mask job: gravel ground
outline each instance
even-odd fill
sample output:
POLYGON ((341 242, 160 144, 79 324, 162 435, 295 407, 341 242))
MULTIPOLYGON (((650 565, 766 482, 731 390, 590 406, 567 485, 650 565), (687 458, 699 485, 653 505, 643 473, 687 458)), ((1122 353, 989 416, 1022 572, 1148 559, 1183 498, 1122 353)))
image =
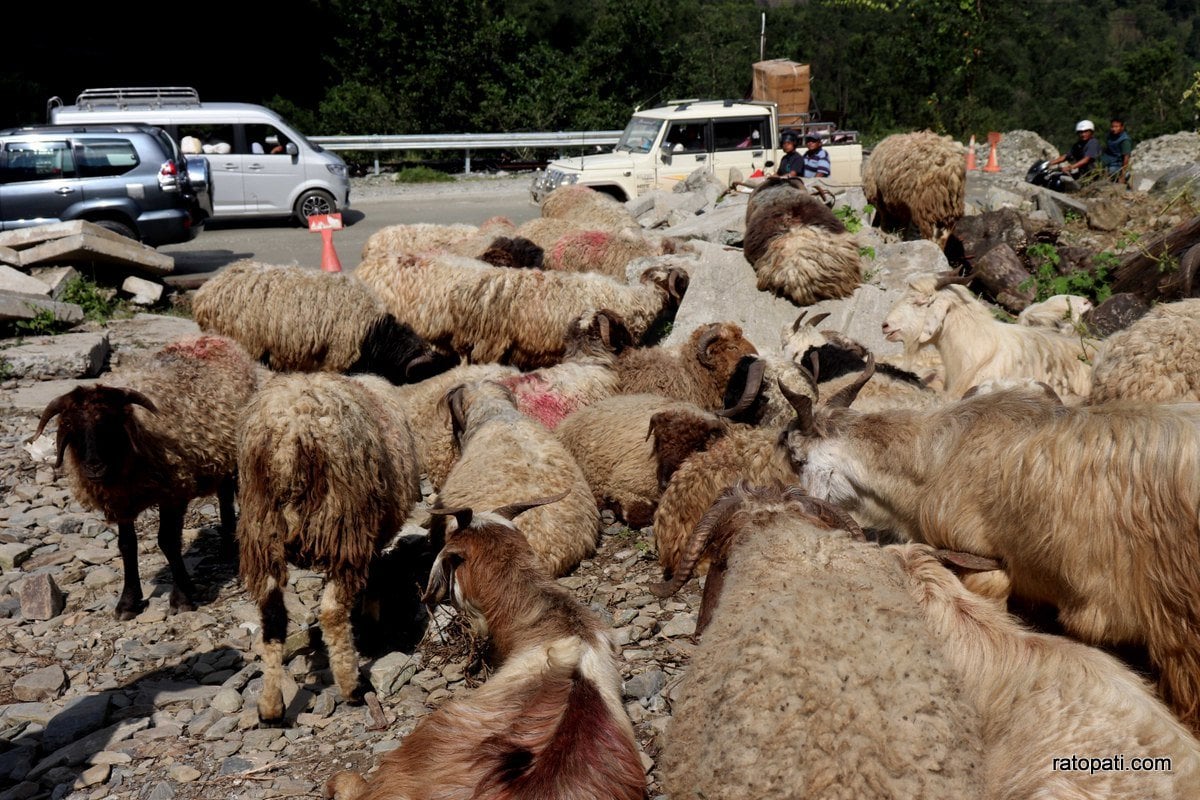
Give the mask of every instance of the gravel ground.
MULTIPOLYGON (((367 710, 342 704, 328 669, 323 648, 312 640, 322 576, 293 569, 287 596, 291 632, 287 649, 289 728, 259 728, 255 708, 261 682, 255 648, 260 616, 238 583, 235 565, 219 557, 215 499, 194 500, 185 523, 184 559, 208 597, 195 613, 169 614, 170 577, 155 540, 156 514, 147 511, 139 521, 141 575, 150 607, 134 620, 120 623, 111 616, 123 575, 113 527, 72 501, 64 478, 47 463, 35 462, 21 446, 37 426, 35 414, 0 407, 0 726, 0 798, 132 798, 156 800, 203 798, 317 798, 328 775, 341 768, 369 769, 432 709, 477 685, 465 636, 456 634, 450 611, 440 611, 431 635, 415 646, 363 657, 392 725, 385 731, 370 731, 367 710), (21 590, 48 575, 65 595, 65 608, 49 620, 23 619, 21 590)), ((697 588, 661 602, 645 588, 658 577, 651 532, 607 524, 598 554, 560 582, 611 621, 622 648, 625 699, 643 751, 650 797, 660 794, 657 759, 674 689, 693 649, 697 588)), ((0 385, 7 393, 25 384, 11 379, 0 385)), ((428 521, 419 511, 410 522, 428 521)))
POLYGON ((402 183, 395 180, 395 173, 384 173, 378 176, 372 175, 351 178, 351 197, 357 200, 408 194, 431 195, 457 194, 468 191, 474 194, 493 193, 509 193, 528 190, 533 173, 474 173, 469 176, 460 174, 453 176, 453 180, 442 182, 416 183, 402 183))

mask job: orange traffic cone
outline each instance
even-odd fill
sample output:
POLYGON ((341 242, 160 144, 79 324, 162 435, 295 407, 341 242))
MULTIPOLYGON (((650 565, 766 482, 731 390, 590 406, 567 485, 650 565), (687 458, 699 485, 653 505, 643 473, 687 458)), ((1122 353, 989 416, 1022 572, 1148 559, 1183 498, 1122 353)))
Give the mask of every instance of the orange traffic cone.
POLYGON ((987 164, 983 167, 983 171, 991 173, 1001 172, 997 157, 997 148, 1002 135, 998 132, 989 132, 988 136, 990 148, 987 164))
POLYGON ((323 249, 321 263, 321 270, 335 273, 343 270, 333 244, 333 229, 322 229, 323 249))
POLYGON ((976 145, 975 135, 971 135, 969 143, 966 158, 966 170, 971 171, 978 170, 975 151, 976 145))

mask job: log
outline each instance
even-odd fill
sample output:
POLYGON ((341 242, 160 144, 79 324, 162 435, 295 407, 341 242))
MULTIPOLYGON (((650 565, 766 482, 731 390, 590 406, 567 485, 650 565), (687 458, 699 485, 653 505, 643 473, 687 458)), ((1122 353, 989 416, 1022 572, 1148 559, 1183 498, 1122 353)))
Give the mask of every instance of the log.
POLYGON ((1126 255, 1115 270, 1114 293, 1131 292, 1148 302, 1171 301, 1195 296, 1200 290, 1200 283, 1195 272, 1200 265, 1200 254, 1189 257, 1188 251, 1200 243, 1200 216, 1196 216, 1181 225, 1138 246, 1136 252, 1126 255), (1173 268, 1163 269, 1165 264, 1171 264, 1173 268))
POLYGON ((1007 243, 1000 243, 993 246, 982 255, 976 258, 973 267, 975 278, 984 284, 997 302, 1007 310, 1016 313, 1024 309, 1034 300, 1036 287, 1031 275, 1018 254, 1007 243))

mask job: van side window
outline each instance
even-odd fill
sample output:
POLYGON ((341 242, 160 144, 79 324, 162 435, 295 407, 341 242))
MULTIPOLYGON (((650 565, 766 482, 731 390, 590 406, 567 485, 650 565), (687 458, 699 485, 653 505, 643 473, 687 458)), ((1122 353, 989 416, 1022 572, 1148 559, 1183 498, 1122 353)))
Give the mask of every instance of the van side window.
POLYGON ((75 164, 69 141, 38 141, 36 142, 10 142, 5 145, 3 161, 0 161, 0 182, 9 183, 70 178, 75 178, 75 164))
POLYGON ((289 138, 275 127, 268 124, 248 124, 244 126, 245 132, 245 154, 286 154, 286 145, 290 142, 289 138))
POLYGON ((178 132, 180 137, 181 149, 186 151, 192 148, 183 148, 183 138, 192 137, 200 142, 202 153, 221 155, 233 153, 235 140, 233 124, 201 124, 181 123, 178 127, 178 132))
POLYGON ((768 141, 768 120, 764 117, 713 120, 714 149, 718 151, 745 149, 763 149, 768 141))
POLYGON ((78 171, 80 177, 101 177, 122 175, 134 169, 140 163, 135 146, 128 140, 90 140, 80 144, 78 150, 78 171))

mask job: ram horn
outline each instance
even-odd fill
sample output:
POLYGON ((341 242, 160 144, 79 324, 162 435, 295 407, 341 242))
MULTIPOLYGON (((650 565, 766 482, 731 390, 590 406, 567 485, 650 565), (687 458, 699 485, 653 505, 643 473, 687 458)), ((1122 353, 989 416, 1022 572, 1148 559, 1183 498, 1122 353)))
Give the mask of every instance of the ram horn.
POLYGON ((866 365, 860 376, 833 395, 825 404, 829 407, 849 407, 863 387, 875 372, 875 362, 873 354, 868 353, 866 357, 866 365))
MULTIPOLYGON (((742 503, 745 487, 742 481, 737 486, 727 489, 722 495, 708 510, 694 527, 686 548, 678 564, 673 568, 670 580, 649 585, 649 590, 656 596, 662 598, 670 597, 686 584, 692 575, 703 554, 709 549, 710 540, 738 510, 742 503)), ((710 557, 712 562, 723 561, 725 552, 710 557)), ((727 544, 727 536, 720 536, 721 544, 727 544)))
POLYGON ((718 417, 733 418, 745 412, 755 401, 761 393, 766 367, 765 361, 759 357, 752 361, 746 372, 746 379, 743 391, 735 405, 715 412, 718 417))
POLYGON ((570 488, 556 495, 543 497, 523 502, 509 504, 496 509, 492 512, 511 521, 518 515, 533 508, 553 503, 562 500, 570 493, 570 488))
POLYGON ((719 324, 711 324, 698 340, 696 345, 697 351, 696 353, 698 361, 706 368, 711 369, 715 367, 715 362, 707 353, 708 347, 714 342, 721 338, 721 328, 719 324))
POLYGON ((956 271, 951 270, 947 272, 940 274, 935 285, 935 291, 939 290, 953 284, 966 285, 970 283, 976 277, 974 272, 959 276, 956 271))
POLYGON ((814 398, 790 390, 782 381, 777 381, 780 390, 796 412, 796 427, 803 436, 814 436, 816 433, 813 409, 814 398))

